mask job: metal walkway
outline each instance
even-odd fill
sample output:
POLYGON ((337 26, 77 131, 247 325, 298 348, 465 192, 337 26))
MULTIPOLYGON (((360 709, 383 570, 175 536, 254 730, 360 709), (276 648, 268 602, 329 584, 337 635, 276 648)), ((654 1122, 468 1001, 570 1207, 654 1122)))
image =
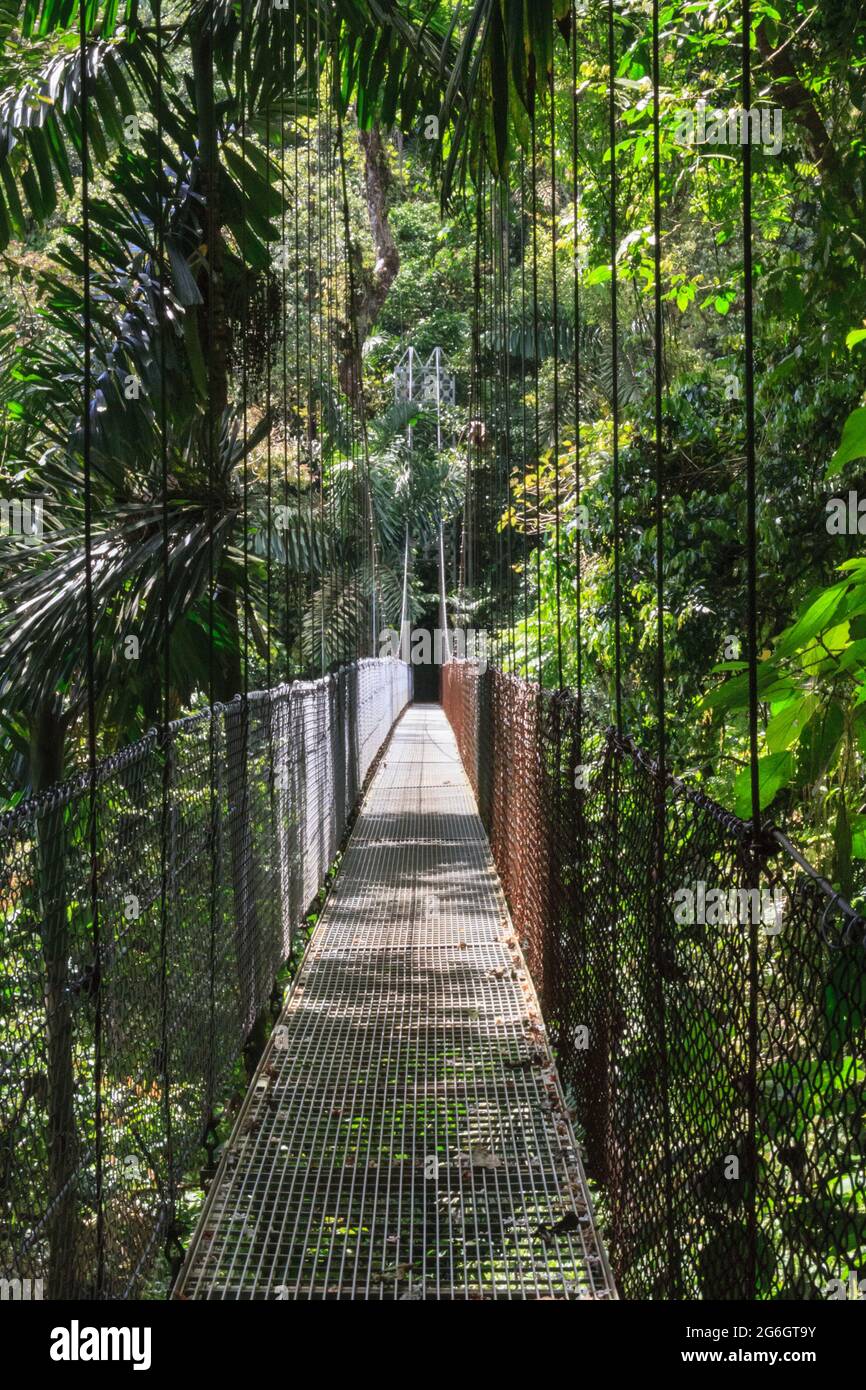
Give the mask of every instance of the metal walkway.
POLYGON ((414 705, 403 715, 367 795, 326 908, 225 1150, 175 1294, 186 1299, 415 1300, 576 1299, 616 1297, 596 1232, 579 1157, 525 965, 514 937, 483 830, 449 725, 440 707, 414 705))

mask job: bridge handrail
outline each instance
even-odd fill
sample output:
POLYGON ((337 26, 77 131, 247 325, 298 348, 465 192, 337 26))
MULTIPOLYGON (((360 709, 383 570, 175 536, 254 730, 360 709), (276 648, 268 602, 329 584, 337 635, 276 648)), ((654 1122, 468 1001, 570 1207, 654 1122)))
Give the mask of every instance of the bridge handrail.
POLYGON ((84 771, 0 816, 0 937, 5 979, 0 1004, 0 1273, 12 1278, 44 1278, 47 1297, 123 1297, 139 1291, 160 1245, 178 1257, 178 1198, 189 1171, 213 1160, 218 1122, 242 1048, 271 1001, 277 975, 296 953, 306 916, 336 854, 371 765, 411 694, 411 668, 396 660, 370 657, 314 681, 298 681, 193 712, 99 760, 94 780, 84 771), (99 951, 94 946, 90 889, 89 820, 92 789, 95 795, 99 951))

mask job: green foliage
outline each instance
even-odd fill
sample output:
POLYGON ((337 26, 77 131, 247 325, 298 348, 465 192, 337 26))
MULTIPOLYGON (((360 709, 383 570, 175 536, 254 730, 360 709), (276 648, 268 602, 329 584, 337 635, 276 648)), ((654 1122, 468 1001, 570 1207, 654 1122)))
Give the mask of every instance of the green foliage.
MULTIPOLYGON (((412 0, 397 5, 351 0, 337 15, 316 0, 293 20, 266 0, 161 6, 161 44, 150 5, 118 0, 88 5, 82 41, 78 7, 60 0, 7 1, 0 12, 0 249, 8 275, 0 306, 0 410, 5 428, 0 473, 4 492, 34 491, 45 498, 45 542, 35 549, 14 535, 0 536, 3 772, 9 797, 29 785, 28 724, 56 705, 75 758, 85 698, 86 630, 82 425, 85 409, 90 421, 97 691, 101 742, 107 747, 134 737, 160 717, 163 614, 171 631, 171 706, 175 713, 205 698, 211 681, 224 699, 240 687, 242 658, 250 681, 334 664, 353 651, 358 622, 390 563, 386 536, 379 575, 370 562, 357 429, 331 370, 347 339, 348 261, 336 233, 312 264, 326 215, 323 187, 339 187, 333 107, 345 118, 351 217, 357 230, 366 221, 353 130, 377 120, 411 129, 419 112, 439 108, 442 63, 452 51, 444 27, 412 0), (272 351, 280 337, 292 347, 290 411, 276 408, 273 379, 289 373, 272 351), (91 399, 83 401, 82 345, 85 310, 90 310, 91 399), (87 230, 81 225, 80 202, 85 172, 89 187, 87 230), (140 659, 125 660, 125 639, 139 639, 140 659), (167 479, 167 519, 162 514, 163 460, 167 479), (164 523, 171 553, 164 573, 164 523)), ((396 494, 387 464, 373 460, 378 490, 372 525, 384 525, 396 494)))
MULTIPOLYGON (((862 230, 862 132, 857 121, 866 88, 866 27, 856 6, 833 18, 800 4, 784 13, 753 9, 755 79, 762 103, 782 111, 782 143, 776 154, 754 151, 752 180, 758 472, 760 790, 765 812, 789 826, 839 888, 863 893, 862 703, 864 616, 859 606, 858 536, 835 535, 827 524, 827 485, 860 494, 866 450, 863 362, 866 284, 862 230)), ((512 243, 507 294, 513 318, 511 370, 527 388, 513 392, 507 415, 510 438, 528 442, 530 461, 515 474, 502 518, 517 533, 519 618, 499 641, 504 660, 554 686, 561 653, 565 681, 577 678, 576 558, 579 550, 581 671, 588 712, 602 726, 612 718, 618 637, 625 726, 652 744, 658 716, 653 374, 653 152, 650 18, 644 5, 616 6, 614 92, 618 187, 616 265, 620 498, 620 624, 614 604, 612 415, 609 85, 606 14, 591 7, 578 20, 578 187, 571 170, 570 54, 561 41, 552 50, 559 196, 553 204, 546 174, 537 182, 537 218, 512 243), (535 303, 547 336, 525 335, 535 303), (580 311, 579 362, 574 361, 574 302, 580 311), (558 326, 552 332, 553 267, 558 281, 558 326), (542 463, 536 468, 532 438, 537 414, 542 463)), ((669 762, 744 816, 751 815, 745 655, 742 168, 739 148, 698 143, 684 134, 700 103, 726 111, 739 105, 739 5, 664 6, 661 13, 660 174, 662 215, 661 284, 665 365, 663 410, 665 695, 669 762)), ((540 171, 549 168, 550 97, 539 88, 537 135, 540 171)), ((516 225, 531 199, 528 178, 521 184, 512 159, 510 217, 516 225)))

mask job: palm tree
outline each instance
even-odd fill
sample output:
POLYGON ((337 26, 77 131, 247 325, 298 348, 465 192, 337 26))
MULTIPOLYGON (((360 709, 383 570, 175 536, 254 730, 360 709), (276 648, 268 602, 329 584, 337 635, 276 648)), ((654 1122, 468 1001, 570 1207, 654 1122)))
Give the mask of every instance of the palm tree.
MULTIPOLYGON (((416 20, 412 3, 348 0, 335 20, 327 0, 277 10, 269 0, 199 0, 190 7, 107 0, 80 8, 66 0, 0 0, 5 89, 0 96, 0 252, 56 216, 85 176, 91 191, 86 229, 72 221, 48 268, 38 270, 37 328, 19 344, 1 340, 2 392, 14 407, 2 473, 48 497, 46 536, 37 549, 15 535, 0 540, 0 651, 2 726, 27 766, 22 785, 38 793, 61 779, 86 706, 87 569, 95 614, 94 692, 107 739, 125 739, 140 721, 162 718, 160 615, 166 613, 171 637, 170 703, 179 710, 200 690, 228 700, 241 688, 242 628, 262 644, 267 561, 313 576, 320 594, 340 544, 313 527, 299 489, 285 495, 290 524, 268 529, 263 487, 250 472, 255 450, 274 428, 272 414, 250 429, 231 381, 232 305, 248 303, 269 272, 285 191, 274 148, 288 121, 302 128, 324 94, 346 111, 354 100, 359 123, 406 121, 437 86, 441 35, 416 20), (83 544, 85 411, 89 424, 93 525, 90 565, 83 544), (83 399, 82 325, 91 316, 92 392, 83 399), (139 639, 138 661, 127 661, 129 636, 139 639)), ((73 1086, 68 924, 60 884, 70 827, 62 816, 42 822, 37 864, 38 884, 55 885, 52 908, 41 915, 50 1026, 47 1047, 52 1247, 68 1250, 75 1216, 73 1086)), ((241 819, 244 813, 244 729, 235 722, 227 746, 241 819)), ((249 931, 244 902, 246 835, 231 835, 239 930, 249 931)), ((52 1262, 52 1297, 74 1294, 74 1263, 52 1262)))
MULTIPOLYGON (((401 609, 407 534, 410 538, 410 568, 419 555, 432 554, 438 545, 440 523, 456 516, 460 510, 464 476, 463 460, 456 451, 438 452, 433 446, 436 431, 431 413, 413 403, 400 403, 368 424, 370 515, 378 540, 376 576, 379 628, 398 628, 401 609), (410 446, 408 432, 411 426, 414 440, 410 446)), ((374 578, 362 571, 360 585, 341 586, 337 573, 326 574, 316 594, 301 636, 305 653, 312 656, 322 627, 337 650, 357 624, 366 591, 374 578)), ((336 460, 330 476, 335 493, 342 506, 356 483, 356 466, 348 459, 336 460)), ((410 586, 410 620, 422 604, 410 586)))
MULTIPOLYGON (((313 539, 301 518, 262 548, 261 516, 248 514, 247 534, 241 537, 237 473, 272 422, 264 419, 257 436, 237 429, 237 402, 230 399, 231 310, 269 270, 283 194, 279 163, 261 138, 314 113, 321 93, 319 74, 330 60, 330 95, 345 107, 353 97, 361 120, 408 118, 435 78, 442 36, 414 19, 411 6, 373 3, 343 6, 336 24, 324 0, 286 11, 265 0, 201 0, 181 17, 130 1, 88 8, 88 30, 77 45, 75 8, 57 0, 6 2, 0 11, 15 80, 0 99, 0 245, 51 217, 62 194, 72 195, 85 150, 80 119, 82 59, 88 76, 88 175, 101 191, 90 198, 87 255, 90 263, 94 392, 90 405, 96 513, 94 595, 99 615, 97 682, 105 719, 127 735, 138 696, 150 718, 160 651, 154 641, 140 655, 136 681, 123 680, 122 638, 162 602, 158 461, 164 446, 169 457, 171 627, 176 661, 178 706, 202 683, 202 604, 210 590, 219 634, 215 695, 227 700, 240 688, 240 547, 248 547, 259 570, 266 556, 285 561, 292 540, 302 569, 317 568, 313 539), (159 103, 159 123, 140 121, 136 112, 159 103), (417 69, 406 63, 407 42, 417 53, 417 69)), ((73 243, 57 253, 58 268, 43 274, 39 353, 27 359, 18 403, 31 429, 30 448, 40 448, 38 476, 64 526, 20 573, 21 547, 13 541, 0 552, 0 563, 12 577, 0 626, 6 712, 30 711, 31 727, 55 727, 52 751, 29 770, 34 789, 57 780, 64 763, 63 733, 80 715, 84 641, 80 372, 85 234, 70 227, 73 243)))

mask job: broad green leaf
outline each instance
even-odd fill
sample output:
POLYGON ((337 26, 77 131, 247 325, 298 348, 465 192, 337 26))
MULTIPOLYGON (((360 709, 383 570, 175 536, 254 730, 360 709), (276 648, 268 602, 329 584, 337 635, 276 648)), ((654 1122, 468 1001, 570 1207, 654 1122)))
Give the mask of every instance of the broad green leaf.
POLYGON ((857 859, 866 861, 866 814, 856 814, 850 818, 851 840, 851 857, 857 859))
MULTIPOLYGON (((794 767, 794 758, 791 750, 768 754, 758 759, 759 786, 759 802, 761 811, 768 807, 779 792, 791 779, 794 767)), ((750 820, 752 814, 751 791, 751 768, 745 767, 735 778, 734 786, 736 814, 743 819, 750 820)))
POLYGON ((848 588, 848 580, 843 580, 829 587, 819 594, 806 608, 791 627, 782 633, 774 649, 774 658, 789 656, 804 646, 819 633, 824 631, 830 626, 848 588))
POLYGON ((861 407, 854 410, 848 417, 843 427, 841 442, 826 470, 826 477, 832 477, 839 473, 847 462, 866 456, 866 407, 861 407))
POLYGON ((819 703, 818 695, 810 693, 786 706, 781 712, 769 721, 766 732, 766 744, 771 753, 784 752, 800 739, 819 703))
POLYGON ((866 667, 866 639, 860 639, 851 643, 842 655, 839 661, 839 669, 845 671, 862 667, 866 667))
POLYGON ((612 275, 611 265, 598 265, 588 273, 585 279, 585 285, 592 285, 608 281, 610 280, 612 275))
POLYGON ((843 710, 834 701, 825 709, 816 714, 810 721, 800 739, 797 749, 797 783, 804 788, 814 787, 831 764, 841 742, 844 726, 843 710))
POLYGON ((821 633, 821 643, 830 653, 835 655, 844 650, 850 644, 850 622, 846 619, 821 633))
MULTIPOLYGON (((706 694, 701 703, 703 708, 717 710, 744 708, 748 705, 749 692, 748 672, 747 670, 706 694)), ((770 660, 760 664, 758 670, 758 693, 763 697, 769 696, 770 692, 780 695, 795 688, 793 682, 782 676, 777 665, 770 660)))

